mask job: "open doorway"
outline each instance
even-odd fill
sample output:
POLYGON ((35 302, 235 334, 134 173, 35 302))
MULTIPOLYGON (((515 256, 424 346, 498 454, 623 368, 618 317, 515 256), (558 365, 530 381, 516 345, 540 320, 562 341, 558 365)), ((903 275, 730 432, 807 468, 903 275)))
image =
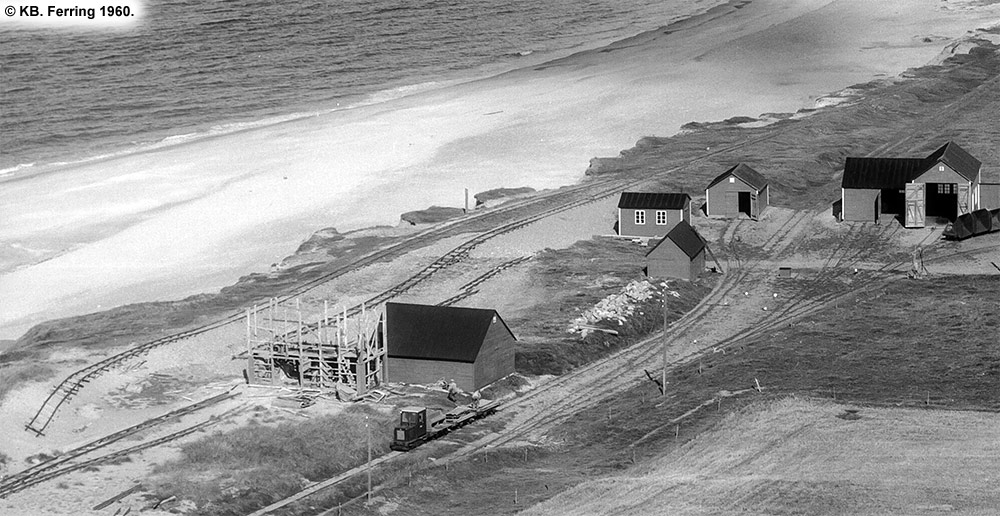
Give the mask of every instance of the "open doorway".
POLYGON ((751 216, 751 192, 738 192, 738 212, 751 216))
POLYGON ((949 221, 954 221, 957 215, 958 207, 958 195, 957 184, 945 183, 926 183, 926 216, 929 218, 933 217, 946 219, 949 221))

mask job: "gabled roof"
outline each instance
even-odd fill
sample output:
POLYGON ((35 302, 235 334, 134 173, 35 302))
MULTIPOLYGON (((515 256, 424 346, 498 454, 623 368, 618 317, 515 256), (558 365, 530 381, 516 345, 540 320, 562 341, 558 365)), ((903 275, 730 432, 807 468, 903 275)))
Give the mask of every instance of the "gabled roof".
POLYGON ((475 362, 486 335, 492 324, 502 324, 507 332, 513 334, 494 309, 487 309, 396 303, 386 303, 386 329, 387 351, 389 357, 448 361, 470 363, 475 362))
POLYGON ((643 192, 622 192, 617 208, 634 209, 670 209, 677 210, 685 208, 692 198, 687 193, 665 193, 643 192))
POLYGON ((930 155, 927 159, 928 168, 939 161, 944 162, 964 178, 970 181, 974 181, 981 167, 981 162, 966 151, 953 141, 950 141, 930 155))
POLYGON ((842 188, 855 189, 903 188, 903 185, 927 169, 923 167, 926 160, 922 158, 896 158, 848 157, 845 161, 845 165, 842 183, 842 188))
POLYGON ((705 241, 690 224, 682 220, 662 239, 651 249, 646 254, 647 257, 665 242, 669 241, 672 242, 686 254, 689 258, 694 259, 705 247, 705 241))
POLYGON ((738 178, 757 190, 761 190, 768 185, 767 179, 758 172, 746 164, 739 163, 715 178, 705 189, 708 189, 726 179, 730 174, 738 178))
POLYGON ((952 140, 924 158, 846 157, 842 184, 842 188, 861 189, 901 188, 905 183, 910 182, 926 172, 938 162, 943 162, 968 181, 974 181, 982 164, 952 140))

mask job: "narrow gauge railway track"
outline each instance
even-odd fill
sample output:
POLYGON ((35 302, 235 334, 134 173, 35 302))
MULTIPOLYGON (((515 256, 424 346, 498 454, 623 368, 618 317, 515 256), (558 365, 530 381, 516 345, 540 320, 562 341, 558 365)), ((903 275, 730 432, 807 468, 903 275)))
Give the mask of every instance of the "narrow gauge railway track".
MULTIPOLYGON (((662 338, 661 333, 642 342, 556 378, 550 380, 515 400, 503 404, 498 410, 513 408, 519 410, 524 409, 524 404, 542 396, 553 388, 569 384, 575 379, 586 376, 630 353, 635 353, 639 347, 662 338)), ((724 298, 739 286, 739 281, 748 277, 748 273, 744 268, 734 272, 730 269, 708 295, 681 319, 672 326, 672 330, 681 328, 683 325, 692 326, 702 319, 713 303, 724 298)), ((314 487, 273 504, 250 515, 260 516, 299 500, 323 488, 333 485, 349 478, 354 475, 343 474, 314 487)), ((502 436, 493 439, 477 441, 438 460, 438 462, 459 459, 487 446, 499 446, 514 439, 501 440, 502 436)), ((800 218, 791 218, 767 241, 778 240, 801 223, 800 218)), ((533 412, 529 418, 542 418, 546 409, 541 409, 533 412)), ((528 426, 521 425, 510 429, 520 435, 528 426)), ((555 409, 561 412, 571 408, 568 405, 557 403, 555 409)), ((741 221, 737 220, 730 223, 738 228, 741 221)), ((393 459, 400 452, 391 452, 393 459)), ((575 400, 579 396, 569 396, 575 400)))
POLYGON ((631 347, 567 374, 548 381, 538 388, 512 401, 502 408, 517 413, 513 427, 508 426, 503 434, 482 439, 458 451, 452 458, 463 457, 485 447, 495 447, 526 439, 536 430, 548 428, 616 393, 647 380, 641 371, 644 366, 657 363, 663 353, 661 343, 665 337, 684 344, 675 344, 670 351, 669 365, 675 367, 745 339, 756 337, 801 317, 811 314, 839 298, 857 295, 857 290, 826 292, 826 284, 847 271, 843 269, 856 259, 859 253, 849 253, 842 244, 831 252, 820 275, 813 279, 798 298, 786 303, 783 309, 768 312, 762 319, 726 338, 700 346, 693 344, 690 333, 701 324, 722 300, 748 281, 755 284, 766 279, 770 272, 755 267, 753 263, 744 263, 744 268, 726 276, 701 303, 669 328, 666 336, 661 332, 631 347), (586 386, 587 378, 602 378, 599 386, 586 386), (540 403, 532 403, 533 398, 538 398, 540 403), (560 393, 555 397, 551 396, 553 391, 560 393))
POLYGON ((89 466, 93 466, 120 458, 143 449, 187 435, 217 421, 212 419, 157 439, 154 445, 145 447, 146 443, 121 450, 105 456, 78 463, 68 464, 81 457, 92 453, 140 432, 153 428, 175 419, 238 396, 238 394, 226 392, 169 412, 157 417, 146 420, 138 424, 100 438, 68 451, 54 458, 12 475, 0 482, 0 499, 48 480, 89 466))
MULTIPOLYGON (((622 390, 646 381, 643 375, 634 374, 637 368, 657 360, 662 352, 661 344, 664 334, 660 332, 643 341, 564 375, 549 380, 535 389, 503 405, 498 409, 514 413, 517 420, 505 427, 503 433, 484 437, 438 459, 436 463, 461 459, 488 447, 496 447, 526 439, 530 432, 548 427, 622 390), (601 385, 575 385, 589 378, 601 378, 601 385), (554 390, 561 388, 560 395, 553 396, 554 390), (529 406, 536 399, 541 406, 529 406)), ((812 314, 833 302, 883 287, 886 280, 873 281, 862 288, 831 292, 826 291, 828 283, 847 273, 849 269, 865 257, 869 250, 862 249, 851 252, 852 243, 864 238, 871 229, 859 224, 853 224, 839 244, 824 261, 820 272, 808 281, 809 285, 780 309, 769 313, 763 319, 731 336, 706 346, 682 349, 669 362, 675 367, 745 339, 756 337, 802 317, 812 314)), ((770 272, 755 266, 761 263, 763 259, 754 259, 747 262, 733 272, 728 272, 705 298, 667 330, 670 335, 681 335, 696 328, 719 303, 747 281, 765 280, 770 272)), ((255 512, 251 516, 261 516, 360 474, 366 470, 363 465, 255 512)), ((797 249, 786 236, 795 237, 807 219, 801 214, 782 225, 763 245, 786 250, 789 255, 797 249)), ((970 250, 958 251, 934 257, 934 261, 945 260, 957 256, 977 253, 1000 246, 996 244, 970 250)), ((389 462, 400 456, 401 452, 390 452, 373 462, 373 466, 389 462)), ((887 263, 876 272, 883 272, 903 266, 904 262, 887 263)), ((890 238, 900 229, 895 226, 890 232, 876 228, 874 232, 890 238)), ((351 503, 364 499, 363 495, 347 502, 351 503)), ((375 487, 376 492, 392 484, 375 487)))
MULTIPOLYGON (((624 189, 652 181, 661 176, 674 173, 716 155, 722 154, 777 137, 791 128, 782 128, 766 134, 707 152, 650 177, 617 177, 598 179, 522 200, 512 201, 496 208, 426 230, 403 241, 374 252, 303 283, 276 299, 278 303, 293 299, 351 271, 399 256, 444 236, 457 233, 464 227, 470 227, 493 218, 500 218, 533 207, 545 208, 540 212, 504 223, 465 242, 407 280, 365 302, 368 306, 377 304, 403 293, 441 269, 463 260, 472 249, 489 239, 515 230, 552 215, 608 197, 624 189)), ((117 365, 142 355, 158 347, 196 336, 239 321, 245 316, 242 311, 198 327, 143 343, 71 373, 56 386, 25 426, 25 430, 41 437, 62 406, 75 396, 87 383, 117 365)), ((359 306, 350 309, 349 314, 357 313, 359 306)), ((314 323, 309 329, 319 326, 314 323)))
POLYGON ((493 268, 471 280, 459 288, 459 293, 439 303, 438 306, 451 306, 480 292, 476 287, 508 269, 530 260, 532 256, 524 256, 507 261, 493 268))
MULTIPOLYGON (((645 375, 635 372, 657 361, 661 352, 660 343, 664 337, 662 332, 632 347, 566 375, 550 380, 546 384, 503 407, 513 412, 526 411, 527 415, 519 417, 514 427, 508 426, 503 435, 481 439, 460 450, 454 458, 468 455, 487 446, 494 447, 525 439, 534 430, 549 427, 568 417, 601 401, 614 393, 646 381, 645 375), (560 389, 561 395, 554 399, 546 399, 542 407, 530 406, 531 398, 546 396, 554 389, 560 389), (602 378, 599 389, 576 385, 580 380, 589 377, 602 378)), ((838 300, 847 300, 883 287, 889 282, 885 272, 905 266, 905 262, 889 262, 866 278, 872 280, 858 288, 846 288, 842 290, 829 290, 831 283, 845 274, 866 255, 867 249, 849 252, 850 246, 840 246, 826 259, 827 264, 800 294, 791 298, 782 309, 770 312, 761 320, 729 337, 705 346, 682 346, 675 350, 669 364, 674 367, 734 345, 742 340, 757 338, 796 320, 812 314, 838 300)), ((668 335, 681 336, 701 322, 712 307, 714 299, 720 299, 738 283, 734 281, 730 286, 720 285, 698 306, 668 330, 668 335)), ((996 244, 969 250, 956 251, 934 257, 933 261, 941 261, 968 254, 980 253, 1000 246, 996 244)), ((856 240, 865 235, 856 235, 856 240)), ((686 342, 674 337, 675 341, 686 342)), ((900 230, 897 226, 892 233, 900 230)))

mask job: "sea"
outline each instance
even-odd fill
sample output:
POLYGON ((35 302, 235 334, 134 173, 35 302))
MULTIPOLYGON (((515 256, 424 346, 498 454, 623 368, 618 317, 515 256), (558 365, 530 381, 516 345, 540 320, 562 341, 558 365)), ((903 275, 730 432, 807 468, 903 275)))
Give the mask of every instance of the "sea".
POLYGON ((0 28, 0 178, 219 135, 384 100, 460 81, 483 77, 604 44, 662 26, 722 2, 687 0, 379 0, 364 1, 248 0, 156 0, 143 3, 142 17, 132 28, 95 30, 0 28))

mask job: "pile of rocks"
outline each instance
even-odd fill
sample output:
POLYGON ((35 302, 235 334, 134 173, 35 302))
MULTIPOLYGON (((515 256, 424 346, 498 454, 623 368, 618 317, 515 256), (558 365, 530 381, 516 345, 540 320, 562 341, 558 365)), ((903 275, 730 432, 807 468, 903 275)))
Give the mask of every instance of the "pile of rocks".
POLYGON ((669 285, 665 282, 655 285, 643 280, 637 280, 631 282, 624 287, 620 293, 611 295, 601 300, 594 306, 572 321, 567 331, 578 334, 584 338, 594 331, 600 331, 617 334, 606 326, 623 325, 633 314, 638 306, 644 301, 664 294, 679 297, 679 292, 665 289, 669 285))

